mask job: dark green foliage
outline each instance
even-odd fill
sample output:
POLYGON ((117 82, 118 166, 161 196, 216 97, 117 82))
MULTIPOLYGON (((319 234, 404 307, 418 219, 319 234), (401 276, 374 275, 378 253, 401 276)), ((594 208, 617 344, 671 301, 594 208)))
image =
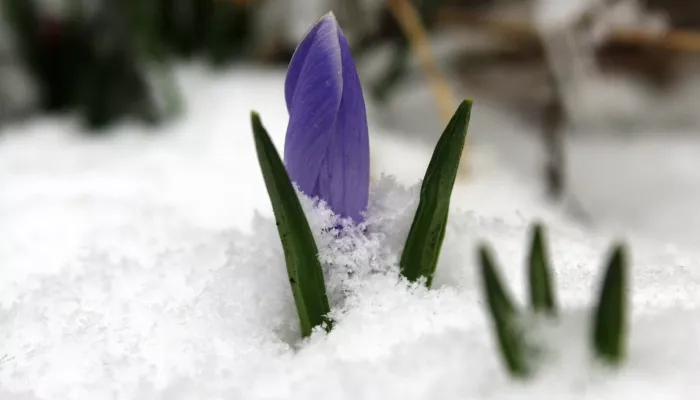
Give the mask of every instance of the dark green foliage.
POLYGON ((528 259, 529 261, 529 269, 530 301, 533 311, 547 313, 551 315, 556 314, 556 302, 552 286, 551 269, 547 255, 545 246, 544 229, 541 224, 535 224, 533 229, 532 240, 528 259))
POLYGON ((37 0, 2 0, 3 14, 17 41, 18 55, 38 89, 41 109, 46 112, 65 112, 78 111, 91 131, 97 131, 125 117, 136 117, 148 123, 158 123, 180 107, 172 82, 160 86, 153 84, 170 78, 167 62, 175 57, 204 57, 214 65, 227 64, 244 53, 250 30, 251 5, 241 6, 232 1, 210 0, 108 0, 86 7, 88 1, 70 0, 70 11, 61 15, 49 15, 42 10, 37 0), (157 98, 165 98, 165 106, 157 98), (153 78, 160 73, 162 79, 153 78))
POLYGON ((621 245, 615 245, 612 255, 607 267, 594 319, 592 336, 593 340, 593 346, 597 355, 601 358, 613 364, 618 364, 624 359, 626 343, 626 280, 627 258, 625 248, 621 245))
POLYGON ((497 269, 488 249, 483 245, 479 249, 479 261, 481 268, 482 282, 490 314, 495 329, 502 358, 510 373, 517 377, 526 377, 530 372, 527 361, 524 338, 518 326, 518 312, 498 275, 497 269))
POLYGON ((306 337, 310 335, 314 327, 321 325, 327 330, 331 330, 331 322, 327 317, 330 309, 326 293, 322 268, 318 259, 318 251, 310 228, 291 181, 275 148, 257 113, 251 113, 252 125, 258 159, 276 220, 279 236, 282 243, 289 280, 300 320, 302 335, 306 337))
POLYGON ((213 0, 158 0, 159 6, 155 14, 160 16, 159 20, 153 19, 156 23, 160 22, 160 39, 169 46, 174 53, 184 57, 190 57, 195 55, 204 45, 207 29, 207 22, 212 13, 213 0))
POLYGON ((235 6, 233 1, 216 1, 215 8, 207 38, 207 52, 209 60, 216 65, 223 65, 238 57, 247 50, 246 45, 251 27, 250 14, 246 9, 235 6))
POLYGON ((38 84, 41 106, 44 110, 52 112, 65 110, 74 104, 79 96, 79 74, 83 64, 78 61, 85 61, 84 55, 88 50, 82 27, 77 24, 69 24, 57 19, 42 16, 35 0, 3 0, 3 14, 9 22, 17 42, 19 55, 35 80, 38 84), (74 72, 74 67, 79 70, 74 72))
POLYGON ((39 89, 41 109, 48 112, 63 112, 76 110, 80 112, 86 125, 94 132, 126 116, 136 116, 145 121, 156 122, 162 117, 155 101, 145 67, 148 57, 136 43, 145 39, 145 21, 135 19, 144 15, 128 7, 143 3, 137 2, 106 1, 95 12, 87 14, 80 2, 73 3, 73 8, 66 15, 49 15, 42 11, 35 0, 3 0, 5 14, 16 37, 19 56, 39 89))
POLYGON ((423 276, 426 280, 426 285, 430 288, 439 257, 445 233, 451 196, 457 173, 460 160, 466 137, 472 104, 471 100, 465 100, 460 105, 439 140, 437 144, 426 172, 421 188, 419 204, 408 235, 400 261, 401 274, 411 281, 415 281, 423 276))
POLYGON ((197 56, 203 56, 216 65, 226 64, 240 57, 247 50, 246 44, 250 38, 251 29, 252 5, 242 6, 233 1, 209 0, 157 0, 158 5, 155 17, 152 22, 157 29, 159 39, 172 54, 180 57, 189 58, 197 56))
MULTIPOLYGON (((627 259, 625 248, 621 245, 616 245, 607 267, 591 330, 591 350, 599 359, 614 365, 620 364, 624 360, 626 344, 626 281, 627 259)), ((500 351, 506 367, 512 376, 521 378, 529 375, 533 371, 529 360, 540 350, 528 345, 524 331, 518 323, 520 313, 508 294, 498 275, 492 256, 486 247, 480 246, 478 256, 489 315, 492 319, 500 351)), ((542 226, 536 224, 533 229, 533 234, 529 257, 529 288, 532 313, 544 313, 556 319, 556 304, 550 270, 550 266, 545 249, 545 240, 542 226)))

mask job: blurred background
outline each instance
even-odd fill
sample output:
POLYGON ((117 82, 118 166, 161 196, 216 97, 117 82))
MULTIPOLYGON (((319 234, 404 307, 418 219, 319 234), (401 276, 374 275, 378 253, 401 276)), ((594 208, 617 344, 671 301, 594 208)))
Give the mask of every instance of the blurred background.
MULTIPOLYGON (((117 180, 103 169, 133 167, 146 147, 159 161, 187 148, 216 152, 214 135, 248 135, 247 114, 255 106, 266 114, 282 145, 286 117, 281 94, 285 67, 308 26, 332 9, 351 43, 368 104, 373 145, 373 176, 388 172, 411 184, 421 177, 434 144, 461 97, 474 98, 476 103, 461 169, 457 205, 469 210, 473 185, 488 185, 493 204, 523 201, 510 191, 511 185, 523 186, 545 212, 561 214, 584 226, 603 225, 691 243, 700 237, 700 149, 700 2, 693 0, 0 0, 0 168, 3 214, 7 216, 28 198, 16 193, 49 194, 64 190, 47 184, 53 175, 58 182, 73 182, 93 170, 115 193, 157 167, 141 165, 117 180), (30 184, 40 174, 45 177, 30 184)), ((196 199, 197 185, 189 185, 170 195, 196 199)), ((243 147, 228 152, 232 159, 254 151, 243 147)), ((257 169, 236 172, 258 180, 257 169)), ((172 161, 190 172, 196 167, 172 161)), ((201 156, 216 159, 218 153, 201 156)))

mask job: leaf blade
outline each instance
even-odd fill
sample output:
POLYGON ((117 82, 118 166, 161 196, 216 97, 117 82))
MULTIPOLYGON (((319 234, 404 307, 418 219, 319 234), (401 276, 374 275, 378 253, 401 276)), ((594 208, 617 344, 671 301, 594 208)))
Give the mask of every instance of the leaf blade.
POLYGON ((458 170, 459 163, 466 138, 472 105, 472 100, 464 100, 460 105, 442 134, 437 144, 426 172, 421 188, 419 204, 406 240, 400 261, 400 270, 402 275, 412 282, 422 277, 426 278, 426 285, 430 288, 437 264, 445 234, 451 196, 458 170))
POLYGON ((515 377, 522 378, 529 376, 530 368, 527 363, 524 336, 517 323, 518 312, 514 303, 508 294, 498 274, 495 263, 488 248, 482 244, 478 251, 481 270, 483 290, 486 296, 486 301, 496 334, 501 357, 511 375, 515 377))
POLYGON ((277 224, 277 228, 284 252, 287 271, 301 326, 302 336, 309 336, 315 326, 325 325, 328 331, 332 323, 327 316, 330 310, 326 292, 322 268, 318 258, 318 250, 308 223, 294 188, 279 155, 262 123, 258 114, 253 112, 251 118, 257 156, 272 205, 277 224))
POLYGON ((606 270, 595 315, 593 327, 593 346, 595 354, 604 360, 612 364, 618 364, 624 359, 626 343, 626 284, 627 256, 625 247, 619 243, 614 248, 606 270))
POLYGON ((547 257, 545 243, 544 228, 540 223, 534 225, 530 250, 528 259, 529 263, 528 274, 529 272, 530 300, 532 310, 536 312, 543 312, 553 316, 556 315, 556 302, 551 275, 551 267, 547 257))

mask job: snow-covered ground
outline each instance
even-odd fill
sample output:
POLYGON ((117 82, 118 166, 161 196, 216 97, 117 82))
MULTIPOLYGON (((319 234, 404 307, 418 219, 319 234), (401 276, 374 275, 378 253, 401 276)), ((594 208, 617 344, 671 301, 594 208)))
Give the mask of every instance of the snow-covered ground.
MULTIPOLYGON (((477 102, 473 113, 470 176, 455 189, 452 213, 433 291, 398 283, 395 265, 415 207, 416 191, 432 149, 416 139, 397 140, 401 135, 371 122, 374 168, 377 178, 372 191, 369 238, 357 237, 336 263, 355 270, 349 278, 344 267, 329 270, 328 282, 336 325, 333 331, 299 342, 297 321, 268 200, 258 168, 249 127, 249 110, 258 110, 279 149, 283 145, 286 117, 283 96, 283 71, 237 69, 215 77, 194 66, 179 73, 190 106, 187 117, 154 131, 123 124, 109 137, 87 138, 76 133, 70 120, 42 119, 0 130, 0 354, 8 354, 0 364, 0 399, 476 399, 613 399, 642 397, 646 399, 695 399, 700 386, 695 374, 700 368, 700 255, 691 246, 700 235, 694 206, 700 199, 700 152, 697 138, 623 139, 577 138, 569 143, 573 192, 596 224, 586 229, 540 199, 537 142, 506 115, 477 102), (503 272, 513 291, 523 300, 523 259, 529 224, 535 217, 548 221, 559 299, 565 312, 561 323, 547 339, 555 357, 533 382, 515 384, 504 373, 482 305, 473 247, 484 238, 496 249, 503 272), (587 357, 588 312, 595 298, 609 241, 613 232, 624 233, 632 249, 632 320, 628 363, 617 372, 599 368, 587 357), (396 175, 396 180, 378 177, 381 171, 396 175)), ((320 231, 329 221, 306 204, 325 262, 340 244, 320 231)), ((438 138, 425 112, 402 113, 403 123, 438 138)))

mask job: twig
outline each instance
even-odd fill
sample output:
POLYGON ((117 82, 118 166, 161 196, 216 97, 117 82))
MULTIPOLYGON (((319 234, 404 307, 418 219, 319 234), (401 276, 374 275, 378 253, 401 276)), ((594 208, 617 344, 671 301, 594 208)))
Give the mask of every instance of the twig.
MULTIPOLYGON (((445 124, 450 120, 454 110, 454 97, 446 81, 446 79, 440 70, 431 49, 430 43, 417 11, 413 5, 409 0, 388 0, 388 4, 393 14, 399 23, 407 38, 411 48, 418 60, 421 68, 428 79, 439 107, 439 111, 445 124)), ((466 157, 467 151, 466 145, 461 157, 459 174, 462 178, 466 172, 466 157)))

